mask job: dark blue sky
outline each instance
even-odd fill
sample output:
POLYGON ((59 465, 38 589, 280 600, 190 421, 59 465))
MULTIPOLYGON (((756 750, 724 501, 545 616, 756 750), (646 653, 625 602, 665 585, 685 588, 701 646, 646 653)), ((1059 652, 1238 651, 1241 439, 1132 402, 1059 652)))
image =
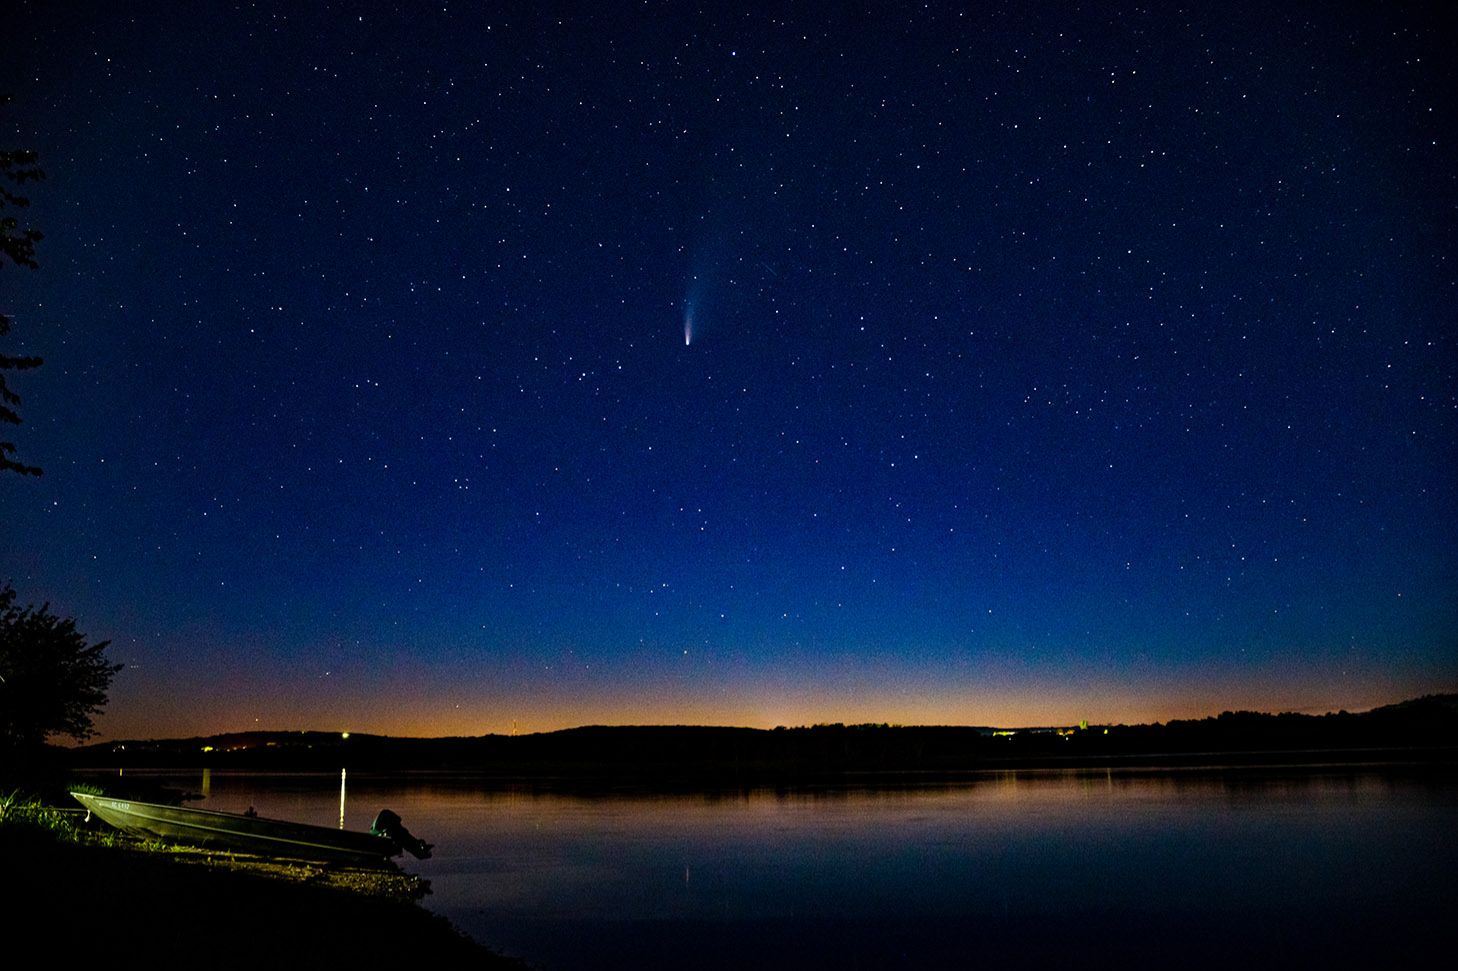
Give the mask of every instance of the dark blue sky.
POLYGON ((1229 708, 1358 708, 1458 685, 1458 565, 1454 67, 1438 5, 1216 4, 795 5, 777 13, 732 4, 128 5, 18 2, 3 17, 4 147, 36 147, 50 178, 30 190, 42 269, 0 271, 0 301, 17 321, 5 349, 44 354, 46 367, 15 378, 26 423, 9 435, 45 477, 0 479, 0 567, 25 601, 50 600, 126 664, 101 727, 111 736, 295 727, 472 734, 596 722, 688 721, 769 725, 832 720, 991 723, 1168 718, 1229 708))

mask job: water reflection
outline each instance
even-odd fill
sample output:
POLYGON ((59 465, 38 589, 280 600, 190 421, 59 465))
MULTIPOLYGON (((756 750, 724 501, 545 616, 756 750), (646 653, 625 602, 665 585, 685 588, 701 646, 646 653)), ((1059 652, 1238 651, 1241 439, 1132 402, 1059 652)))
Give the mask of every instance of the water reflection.
POLYGON ((1458 854, 1451 832, 1458 793, 1451 771, 1350 769, 1110 770, 1004 771, 886 786, 867 778, 850 784, 692 792, 586 789, 443 775, 385 778, 355 773, 346 812, 344 771, 335 807, 331 776, 210 774, 210 808, 256 807, 265 815, 316 821, 335 812, 359 829, 384 805, 437 846, 435 858, 408 866, 433 882, 429 905, 481 940, 549 967, 963 967, 971 960, 1030 966, 1165 962, 1211 966, 1237 960, 1264 965, 1279 953, 1295 963, 1378 961, 1389 947, 1405 954, 1458 943, 1449 927, 1458 854))

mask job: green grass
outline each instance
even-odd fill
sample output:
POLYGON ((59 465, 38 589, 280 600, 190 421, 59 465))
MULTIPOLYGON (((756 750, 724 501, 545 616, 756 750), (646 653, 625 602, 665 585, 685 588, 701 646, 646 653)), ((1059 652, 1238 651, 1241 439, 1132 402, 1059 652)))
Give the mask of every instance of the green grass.
POLYGON ((28 830, 33 834, 44 833, 57 840, 78 842, 82 832, 77 825, 78 814, 63 811, 32 796, 24 795, 16 791, 0 797, 0 828, 28 830))
MULTIPOLYGON (((20 841, 42 841, 83 846, 117 847, 121 846, 156 851, 169 849, 168 844, 155 840, 139 840, 128 837, 109 827, 88 825, 86 810, 79 808, 59 807, 40 797, 15 790, 0 797, 0 845, 14 845, 20 841)), ((88 786, 75 786, 74 790, 100 794, 101 790, 88 786)))

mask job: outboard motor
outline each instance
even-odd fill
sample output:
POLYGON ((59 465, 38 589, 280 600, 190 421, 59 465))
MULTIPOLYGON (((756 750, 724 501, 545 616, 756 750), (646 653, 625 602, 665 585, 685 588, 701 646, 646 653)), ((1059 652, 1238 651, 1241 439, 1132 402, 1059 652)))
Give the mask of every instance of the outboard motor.
POLYGON ((418 859, 426 859, 430 857, 433 844, 427 843, 413 836, 404 825, 400 817, 390 809, 382 809, 373 822, 370 831, 373 835, 387 837, 401 849, 405 850, 418 859))

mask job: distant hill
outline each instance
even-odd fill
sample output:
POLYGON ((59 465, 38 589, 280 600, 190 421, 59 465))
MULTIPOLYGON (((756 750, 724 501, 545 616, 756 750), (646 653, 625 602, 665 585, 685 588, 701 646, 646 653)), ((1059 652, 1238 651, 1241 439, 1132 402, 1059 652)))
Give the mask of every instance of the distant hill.
POLYGON ((1396 717, 1443 718, 1458 715, 1458 694, 1432 694, 1376 708, 1365 714, 1383 717, 1396 717))
POLYGON ((61 751, 72 765, 154 767, 207 765, 219 768, 290 769, 454 770, 502 777, 601 780, 643 778, 666 782, 788 780, 861 772, 954 772, 1027 765, 1250 763, 1390 759, 1453 760, 1458 751, 1458 693, 1425 696, 1361 713, 1306 714, 1229 711, 1202 719, 1150 724, 1020 729, 945 726, 825 725, 771 730, 704 726, 592 726, 520 736, 413 738, 319 732, 246 732, 185 739, 119 741, 61 751))

